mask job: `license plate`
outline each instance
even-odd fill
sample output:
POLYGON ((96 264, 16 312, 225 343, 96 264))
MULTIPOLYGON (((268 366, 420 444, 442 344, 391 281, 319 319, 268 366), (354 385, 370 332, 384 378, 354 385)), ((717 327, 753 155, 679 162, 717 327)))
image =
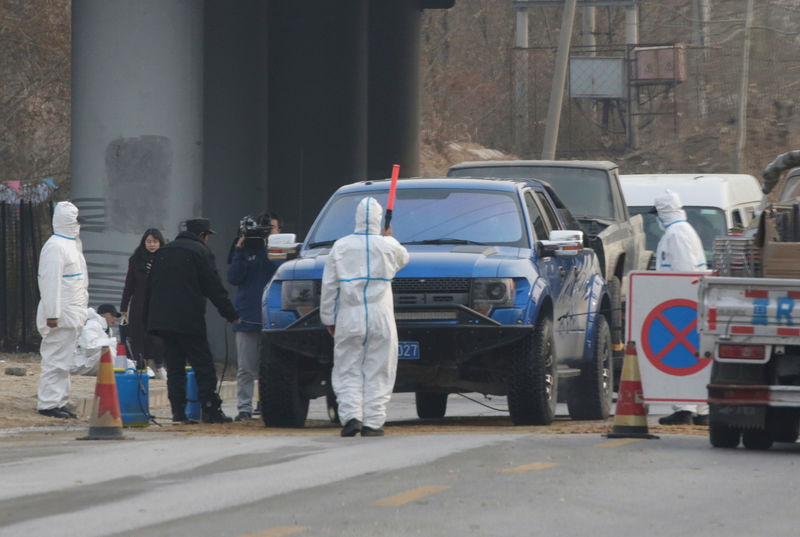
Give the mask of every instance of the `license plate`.
POLYGON ((400 341, 398 344, 398 359, 420 359, 419 343, 415 341, 400 341))

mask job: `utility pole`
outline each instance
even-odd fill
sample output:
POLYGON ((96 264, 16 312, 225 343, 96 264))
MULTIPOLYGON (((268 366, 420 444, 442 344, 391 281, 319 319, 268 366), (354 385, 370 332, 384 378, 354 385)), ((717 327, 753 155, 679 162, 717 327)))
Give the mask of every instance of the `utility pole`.
POLYGON ((571 39, 576 9, 577 0, 565 0, 557 54, 548 109, 548 113, 542 155, 542 160, 551 160, 555 158, 556 147, 560 123, 560 117, 564 94, 571 39))
POLYGON ((512 115, 515 153, 521 157, 530 151, 529 139, 529 83, 529 44, 528 33, 529 11, 526 7, 516 8, 515 43, 512 59, 513 77, 513 111, 512 115))
POLYGON ((707 116, 708 112, 708 105, 706 92, 705 88, 706 84, 706 78, 703 70, 704 62, 706 58, 706 47, 708 43, 708 36, 709 0, 693 0, 692 6, 693 12, 693 23, 692 42, 694 46, 692 53, 692 60, 695 72, 695 89, 697 101, 699 117, 703 118, 707 116))
MULTIPOLYGON (((628 142, 631 149, 635 149, 639 147, 638 118, 638 86, 635 88, 629 88, 628 119, 628 142)), ((628 52, 635 55, 634 47, 639 43, 638 26, 638 4, 633 4, 625 8, 626 21, 625 28, 626 47, 628 52)), ((627 62, 628 68, 633 68, 635 64, 632 58, 629 57, 627 62)))
POLYGON ((584 6, 582 10, 582 25, 583 45, 588 48, 587 55, 592 56, 596 55, 594 48, 596 45, 596 7, 592 6, 584 6))
POLYGON ((749 58, 751 39, 751 31, 753 15, 753 0, 746 0, 746 8, 742 65, 740 79, 738 115, 738 134, 734 167, 736 173, 741 172, 744 148, 746 139, 748 91, 749 83, 749 58))

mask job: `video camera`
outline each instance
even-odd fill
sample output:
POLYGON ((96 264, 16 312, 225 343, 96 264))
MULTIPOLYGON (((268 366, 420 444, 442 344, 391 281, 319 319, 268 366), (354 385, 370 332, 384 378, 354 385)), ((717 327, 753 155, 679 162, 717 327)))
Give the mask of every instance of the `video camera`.
POLYGON ((249 249, 255 249, 264 248, 264 242, 268 237, 272 229, 271 217, 267 214, 254 217, 249 215, 242 218, 240 222, 239 231, 239 237, 244 237, 244 248, 249 249))

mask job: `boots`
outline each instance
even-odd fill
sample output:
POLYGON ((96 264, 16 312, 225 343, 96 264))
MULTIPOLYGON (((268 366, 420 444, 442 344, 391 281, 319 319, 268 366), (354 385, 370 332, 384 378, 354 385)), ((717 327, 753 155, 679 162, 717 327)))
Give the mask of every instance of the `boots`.
POLYGON ((171 403, 172 415, 172 423, 180 423, 185 425, 198 423, 198 421, 189 419, 185 413, 185 403, 171 403))
POLYGON ((203 423, 227 423, 232 422, 232 418, 225 415, 221 408, 222 401, 215 392, 209 399, 202 401, 201 418, 203 423))

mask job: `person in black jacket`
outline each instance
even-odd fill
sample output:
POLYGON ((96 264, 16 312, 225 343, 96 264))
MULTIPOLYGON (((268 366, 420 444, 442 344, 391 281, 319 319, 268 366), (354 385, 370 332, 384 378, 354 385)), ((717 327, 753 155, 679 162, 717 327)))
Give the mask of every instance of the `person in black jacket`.
POLYGON ((160 337, 147 333, 146 320, 147 283, 151 266, 157 250, 164 246, 166 242, 161 231, 155 228, 149 228, 143 234, 139 244, 129 259, 128 269, 119 309, 123 316, 120 325, 120 335, 124 344, 129 337, 130 345, 131 359, 142 365, 146 364, 148 360, 152 360, 156 379, 166 379, 166 371, 164 367, 164 352, 163 343, 160 337))
POLYGON ((207 218, 198 218, 186 221, 186 231, 182 231, 175 240, 156 251, 150 274, 148 288, 148 331, 159 335, 164 339, 168 394, 174 421, 187 422, 185 411, 186 399, 186 383, 185 364, 189 363, 195 372, 202 411, 202 421, 209 423, 223 423, 232 421, 221 410, 221 400, 215 390, 217 379, 213 360, 207 339, 205 320, 206 297, 214 304, 221 316, 231 322, 239 322, 239 316, 229 298, 216 269, 214 256, 206 244, 210 235, 214 233, 207 218))

